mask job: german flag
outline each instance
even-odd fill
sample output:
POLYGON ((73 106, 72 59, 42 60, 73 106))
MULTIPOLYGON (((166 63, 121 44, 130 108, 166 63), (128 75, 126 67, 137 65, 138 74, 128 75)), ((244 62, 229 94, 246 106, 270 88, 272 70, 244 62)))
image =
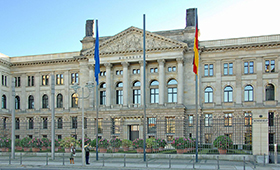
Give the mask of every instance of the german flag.
POLYGON ((196 18, 195 19, 195 32, 194 45, 193 49, 194 51, 193 66, 193 71, 196 75, 198 74, 199 58, 198 43, 198 21, 197 12, 197 8, 195 11, 196 18))

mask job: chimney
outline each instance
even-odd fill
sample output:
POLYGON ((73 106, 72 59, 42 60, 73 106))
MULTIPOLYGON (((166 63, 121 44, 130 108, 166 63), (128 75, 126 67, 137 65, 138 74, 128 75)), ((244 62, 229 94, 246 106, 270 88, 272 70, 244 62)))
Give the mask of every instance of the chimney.
POLYGON ((85 34, 86 37, 89 36, 93 37, 94 35, 94 20, 87 20, 86 23, 86 28, 85 32, 86 30, 86 36, 85 34))
POLYGON ((189 27, 194 27, 195 26, 195 22, 196 12, 197 11, 196 8, 190 8, 186 10, 186 28, 189 27))

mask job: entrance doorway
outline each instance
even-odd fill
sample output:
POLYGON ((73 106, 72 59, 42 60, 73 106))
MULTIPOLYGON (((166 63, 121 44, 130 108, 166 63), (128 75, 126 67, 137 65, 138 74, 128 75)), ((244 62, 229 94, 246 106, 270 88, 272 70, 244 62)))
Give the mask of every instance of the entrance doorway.
POLYGON ((129 125, 129 139, 132 141, 135 139, 139 138, 139 125, 129 125))

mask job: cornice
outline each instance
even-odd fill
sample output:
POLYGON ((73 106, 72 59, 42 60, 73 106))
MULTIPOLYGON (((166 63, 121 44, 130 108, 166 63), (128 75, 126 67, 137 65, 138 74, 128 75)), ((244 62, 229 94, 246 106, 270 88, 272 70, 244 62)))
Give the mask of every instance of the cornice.
POLYGON ((230 51, 245 50, 249 50, 264 49, 279 48, 280 46, 280 42, 270 42, 268 43, 264 43, 252 44, 236 45, 229 46, 207 47, 200 47, 200 49, 204 52, 219 52, 230 51))
POLYGON ((0 60, 0 64, 4 66, 11 67, 12 65, 12 63, 8 61, 1 59, 0 60))

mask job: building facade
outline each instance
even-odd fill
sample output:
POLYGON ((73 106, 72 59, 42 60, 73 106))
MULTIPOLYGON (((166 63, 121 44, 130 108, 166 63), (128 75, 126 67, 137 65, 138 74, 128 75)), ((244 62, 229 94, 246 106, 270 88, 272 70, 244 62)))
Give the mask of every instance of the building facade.
MULTIPOLYGON (((94 82, 94 50, 95 40, 92 29, 93 21, 87 20, 85 37, 81 40, 82 46, 81 51, 74 52, 14 57, 9 57, 2 54, 0 59, 1 81, 0 92, 2 99, 0 112, 2 117, 1 128, 3 136, 9 136, 11 132, 11 120, 12 102, 15 102, 16 138, 31 137, 51 137, 51 82, 55 82, 55 132, 57 138, 63 138, 71 135, 76 137, 81 138, 82 105, 81 90, 75 92, 73 85, 77 84, 85 89, 84 103, 85 115, 85 134, 93 140, 96 134, 96 92, 98 97, 99 118, 98 135, 102 138, 118 137, 124 139, 143 138, 144 120, 143 106, 144 100, 144 90, 146 94, 147 137, 163 138, 169 141, 175 137, 188 136, 199 139, 199 143, 204 144, 212 143, 218 135, 225 134, 231 137, 236 145, 253 145, 253 154, 259 154, 268 153, 268 144, 279 144, 278 117, 280 96, 278 91, 280 72, 280 35, 271 35, 204 41, 199 42, 200 59, 199 68, 199 97, 199 111, 197 116, 195 108, 195 76, 192 70, 194 27, 194 15, 188 14, 188 20, 184 29, 154 32, 146 31, 146 68, 144 68, 143 57, 143 30, 135 27, 130 27, 114 36, 100 37, 100 70, 98 92, 93 88, 86 88, 85 86, 94 82), (15 100, 12 96, 12 79, 15 83, 15 100), (146 88, 144 88, 143 70, 146 69, 146 88), (199 136, 196 137, 196 118, 199 126, 199 136), (54 75, 55 79, 51 81, 51 75, 54 75)), ((192 12, 192 8, 187 11, 192 12)))

